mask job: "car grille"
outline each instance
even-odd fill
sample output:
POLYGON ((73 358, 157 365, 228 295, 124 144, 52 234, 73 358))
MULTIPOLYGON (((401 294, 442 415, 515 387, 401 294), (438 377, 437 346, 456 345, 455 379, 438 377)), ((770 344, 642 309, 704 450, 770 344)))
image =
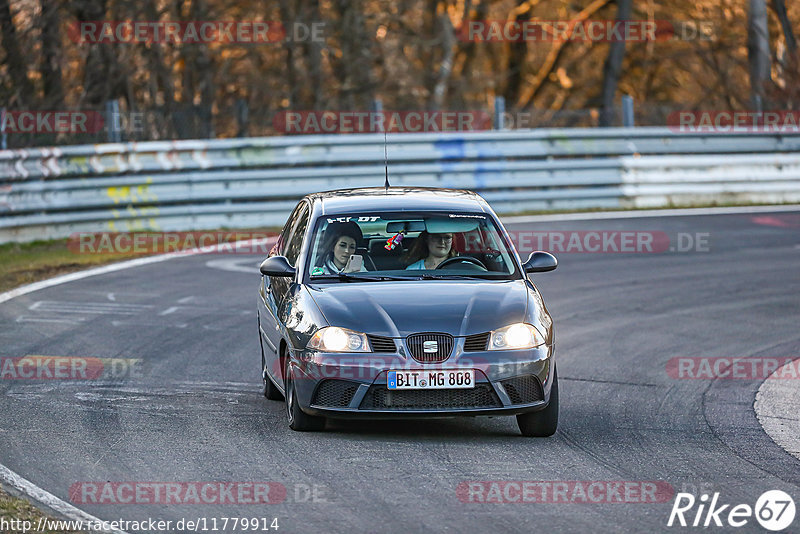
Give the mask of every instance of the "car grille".
POLYGON ((384 385, 375 385, 371 387, 360 406, 361 409, 387 410, 464 409, 502 407, 501 402, 490 385, 483 383, 472 389, 416 390, 388 390, 384 385))
POLYGON ((331 407, 348 407, 360 384, 359 383, 342 380, 329 379, 324 381, 317 387, 312 400, 312 405, 331 407))
POLYGON ((544 400, 544 396, 542 388, 538 378, 532 375, 524 375, 501 381, 501 383, 509 396, 512 404, 527 404, 544 400))
POLYGON ((490 334, 491 333, 487 333, 477 334, 466 337, 464 347, 464 352, 476 352, 483 351, 487 350, 487 346, 490 334))
POLYGON ((380 353, 393 353, 397 351, 396 346, 394 340, 391 338, 382 336, 370 335, 368 334, 367 336, 373 352, 380 353))
POLYGON ((440 333, 421 333, 409 335, 406 340, 409 350, 413 358, 418 361, 424 363, 435 363, 442 362, 448 359, 455 343, 452 335, 440 333), (424 342, 435 341, 437 345, 437 350, 433 353, 424 353, 424 342))

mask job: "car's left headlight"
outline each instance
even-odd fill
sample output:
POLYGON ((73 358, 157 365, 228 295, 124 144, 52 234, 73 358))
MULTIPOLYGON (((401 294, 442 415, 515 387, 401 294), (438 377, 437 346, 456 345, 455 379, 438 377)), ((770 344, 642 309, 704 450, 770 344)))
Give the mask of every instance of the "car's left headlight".
POLYGON ((525 323, 516 323, 491 332, 488 349, 491 350, 509 350, 533 348, 545 343, 545 340, 541 333, 533 326, 525 323))
POLYGON ((309 341, 307 345, 308 348, 324 352, 371 352, 371 348, 368 340, 366 334, 339 327, 331 326, 327 326, 322 328, 315 333, 309 341))

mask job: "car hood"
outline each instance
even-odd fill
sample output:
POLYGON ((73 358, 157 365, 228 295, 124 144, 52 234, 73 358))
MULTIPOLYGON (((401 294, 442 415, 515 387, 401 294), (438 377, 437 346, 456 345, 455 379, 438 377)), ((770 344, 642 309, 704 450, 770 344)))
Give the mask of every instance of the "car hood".
POLYGON ((371 334, 392 337, 404 337, 415 332, 446 332, 458 337, 484 332, 524 320, 528 297, 524 280, 507 281, 468 282, 454 281, 417 281, 325 284, 309 288, 311 294, 329 324, 371 334))

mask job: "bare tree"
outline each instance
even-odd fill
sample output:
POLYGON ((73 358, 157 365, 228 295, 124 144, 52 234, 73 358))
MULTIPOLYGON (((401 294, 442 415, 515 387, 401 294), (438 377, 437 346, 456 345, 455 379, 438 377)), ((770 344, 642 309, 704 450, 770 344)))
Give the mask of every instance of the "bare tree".
MULTIPOLYGON (((615 96, 622 70, 626 44, 624 39, 619 39, 610 43, 609 52, 603 70, 603 82, 601 98, 602 100, 602 107, 600 117, 600 126, 606 127, 611 126, 612 121, 615 96)), ((632 0, 617 0, 618 11, 616 18, 617 21, 626 21, 630 19, 632 7, 632 0)))
POLYGON ((45 106, 57 109, 62 108, 64 97, 62 80, 61 49, 59 26, 61 18, 60 3, 47 0, 41 0, 40 6, 41 10, 40 26, 42 49, 42 57, 41 70, 44 93, 45 106))
POLYGON ((431 101, 428 106, 435 110, 439 110, 444 106, 450 79, 453 68, 453 62, 457 44, 455 32, 449 17, 446 11, 442 10, 437 13, 437 23, 441 29, 441 45, 442 55, 433 90, 431 96, 431 101))
MULTIPOLYGON (((308 72, 311 94, 312 92, 312 107, 315 111, 321 109, 323 102, 323 82, 322 61, 321 57, 322 49, 322 44, 314 39, 310 39, 304 43, 303 49, 305 62, 308 66, 308 72)), ((319 0, 308 0, 303 11, 302 21, 310 26, 315 23, 321 22, 321 17, 319 0)))
POLYGON ((373 38, 367 32, 364 15, 364 0, 334 0, 333 6, 339 16, 338 27, 339 46, 341 51, 341 59, 334 70, 340 81, 340 102, 346 109, 368 109, 374 99, 375 82, 372 74, 373 62, 372 46, 373 38))
POLYGON ((767 7, 765 0, 749 0, 748 29, 748 57, 750 76, 751 103, 753 110, 762 111, 764 103, 763 99, 767 82, 770 78, 770 56, 767 7))
POLYGON ((787 12, 785 2, 784 0, 772 0, 771 4, 773 9, 781 24, 788 51, 791 56, 795 56, 797 52, 797 41, 792 28, 787 12))
POLYGON ((35 97, 34 88, 27 75, 26 63, 21 50, 19 38, 13 19, 8 0, 0 0, 0 30, 2 34, 2 44, 5 52, 9 73, 16 89, 13 93, 13 97, 20 105, 29 105, 35 97))

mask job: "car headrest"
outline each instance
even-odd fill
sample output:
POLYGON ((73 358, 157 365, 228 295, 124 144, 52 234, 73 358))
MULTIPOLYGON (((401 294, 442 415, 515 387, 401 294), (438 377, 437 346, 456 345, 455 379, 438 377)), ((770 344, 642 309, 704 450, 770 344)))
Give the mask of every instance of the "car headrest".
POLYGON ((410 248, 416 238, 410 237, 404 238, 401 246, 396 247, 392 250, 388 250, 384 247, 386 243, 387 239, 374 239, 369 242, 369 253, 373 256, 389 256, 400 255, 410 248))

